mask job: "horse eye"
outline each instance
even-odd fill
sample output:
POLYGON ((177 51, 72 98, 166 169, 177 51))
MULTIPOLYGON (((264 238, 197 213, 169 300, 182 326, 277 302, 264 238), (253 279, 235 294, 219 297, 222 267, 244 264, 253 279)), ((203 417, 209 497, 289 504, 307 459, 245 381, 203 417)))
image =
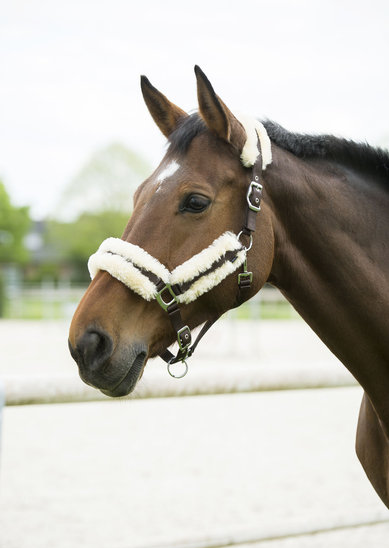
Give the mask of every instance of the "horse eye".
POLYGON ((210 205, 210 200, 204 196, 196 194, 191 194, 185 198, 182 204, 181 203, 180 211, 183 212, 198 213, 203 211, 210 205))

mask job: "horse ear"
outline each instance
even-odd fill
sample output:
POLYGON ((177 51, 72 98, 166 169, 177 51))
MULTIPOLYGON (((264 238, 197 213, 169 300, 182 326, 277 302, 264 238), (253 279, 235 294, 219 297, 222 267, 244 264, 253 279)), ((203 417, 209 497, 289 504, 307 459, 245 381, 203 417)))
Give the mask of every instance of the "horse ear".
POLYGON ((163 134, 167 137, 169 137, 176 127, 179 120, 188 116, 188 114, 171 102, 160 92, 152 85, 146 76, 141 76, 141 86, 143 97, 150 113, 155 122, 163 134))
POLYGON ((195 70, 197 81, 197 88, 199 107, 200 113, 208 128, 219 137, 224 140, 230 142, 241 151, 246 141, 246 133, 242 125, 231 112, 216 93, 208 79, 200 67, 196 65, 195 70))

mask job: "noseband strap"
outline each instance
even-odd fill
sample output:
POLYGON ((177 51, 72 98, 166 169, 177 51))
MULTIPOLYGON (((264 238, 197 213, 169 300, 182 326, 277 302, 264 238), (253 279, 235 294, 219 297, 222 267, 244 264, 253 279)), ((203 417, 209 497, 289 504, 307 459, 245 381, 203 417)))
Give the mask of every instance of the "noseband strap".
MULTIPOLYGON (((175 356, 167 349, 159 355, 168 365, 168 371, 173 376, 184 376, 188 368, 185 360, 191 356, 200 340, 219 317, 206 321, 193 344, 190 328, 182 320, 179 305, 192 302, 221 283, 224 279, 243 265, 243 271, 238 275, 239 301, 244 302, 246 292, 251 286, 253 275, 247 268, 247 253, 252 247, 252 235, 256 227, 256 218, 259 211, 262 197, 261 172, 272 159, 263 160, 261 145, 264 141, 261 124, 257 123, 255 127, 256 153, 250 147, 248 152, 243 149, 241 162, 247 167, 252 166, 252 177, 246 193, 246 210, 241 232, 237 235, 230 232, 226 232, 214 240, 211 245, 170 271, 154 257, 141 247, 117 238, 109 238, 103 241, 97 252, 89 258, 88 267, 92 280, 99 270, 105 270, 147 301, 155 300, 168 315, 177 338, 178 350, 175 356), (185 368, 183 375, 175 375, 170 366, 178 362, 183 362, 185 368), (248 246, 241 243, 243 238, 249 238, 248 246)), ((265 140, 265 146, 271 145, 265 140)))
POLYGON ((243 264, 246 253, 245 248, 236 235, 231 232, 226 232, 214 240, 210 246, 175 268, 171 272, 155 258, 139 246, 129 243, 117 238, 109 238, 103 241, 97 252, 89 258, 88 267, 92 280, 99 270, 104 270, 123 283, 147 301, 156 299, 164 310, 173 300, 181 304, 188 304, 213 288, 243 264))

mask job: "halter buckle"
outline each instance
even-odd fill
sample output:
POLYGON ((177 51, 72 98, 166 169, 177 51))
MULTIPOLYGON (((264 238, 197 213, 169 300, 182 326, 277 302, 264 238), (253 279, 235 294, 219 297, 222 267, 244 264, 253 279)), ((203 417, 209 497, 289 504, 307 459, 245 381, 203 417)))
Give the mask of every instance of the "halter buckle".
POLYGON ((254 191, 254 189, 257 190, 260 195, 261 195, 262 190, 263 188, 261 184, 254 181, 251 181, 247 191, 246 198, 247 203, 250 210, 257 212, 259 212, 261 208, 260 205, 260 196, 256 196, 255 201, 258 205, 254 205, 250 200, 250 197, 254 191))
POLYGON ((253 273, 251 272, 243 272, 238 274, 238 284, 240 288, 250 287, 253 279, 253 273))
POLYGON ((238 276, 238 285, 240 289, 246 288, 250 288, 253 278, 253 274, 252 272, 247 270, 247 255, 246 257, 243 266, 243 272, 239 273, 238 276))
MULTIPOLYGON (((179 347, 182 352, 188 351, 189 347, 191 343, 191 332, 188 326, 186 325, 185 325, 177 331, 177 340, 179 347)), ((186 356, 184 357, 188 357, 189 352, 187 352, 186 356)))
POLYGON ((156 295, 156 299, 158 303, 163 309, 163 310, 167 311, 168 307, 172 305, 173 303, 177 302, 177 298, 175 294, 172 289, 171 285, 167 282, 162 289, 158 291, 156 295), (166 291, 169 293, 172 298, 169 302, 165 301, 163 297, 163 293, 166 291))

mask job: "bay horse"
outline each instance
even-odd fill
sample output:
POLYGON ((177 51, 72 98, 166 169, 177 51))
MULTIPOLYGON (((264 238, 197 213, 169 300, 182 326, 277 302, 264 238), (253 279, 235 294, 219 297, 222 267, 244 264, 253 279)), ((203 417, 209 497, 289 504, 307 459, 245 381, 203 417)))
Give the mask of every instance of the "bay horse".
POLYGON ((149 358, 161 354, 168 362, 183 361, 189 356, 190 329, 204 323, 207 327, 222 314, 252 297, 267 282, 277 287, 327 346, 351 372, 364 389, 357 430, 356 451, 367 476, 385 505, 389 507, 389 177, 389 154, 384 150, 327 135, 311 136, 291 133, 271 121, 246 123, 228 109, 200 68, 195 66, 199 111, 190 115, 172 103, 143 76, 141 80, 142 93, 152 117, 169 142, 166 154, 153 174, 135 192, 133 213, 120 240, 108 239, 91 261, 90 269, 94 278, 77 308, 70 327, 69 347, 83 381, 114 397, 126 395, 133 390, 149 358), (180 350, 175 358, 165 350, 177 338, 180 350), (243 277, 237 282, 237 268, 243 277))

